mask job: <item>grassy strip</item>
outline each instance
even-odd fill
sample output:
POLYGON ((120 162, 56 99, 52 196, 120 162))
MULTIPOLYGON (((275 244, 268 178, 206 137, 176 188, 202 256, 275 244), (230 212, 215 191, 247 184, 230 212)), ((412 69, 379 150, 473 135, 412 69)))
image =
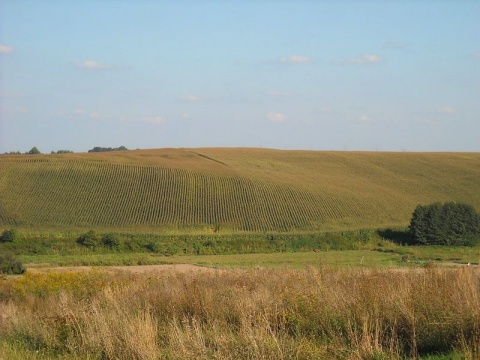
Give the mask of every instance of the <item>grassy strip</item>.
POLYGON ((60 256, 56 255, 28 255, 23 257, 27 267, 80 266, 148 265, 161 264, 190 264, 202 266, 229 268, 255 268, 259 267, 270 268, 276 267, 302 269, 308 266, 317 266, 324 265, 370 267, 383 267, 403 265, 408 265, 401 261, 401 256, 397 254, 362 250, 345 250, 343 251, 305 252, 254 254, 214 255, 184 255, 166 256, 140 253, 128 254, 91 254, 79 256, 73 255, 60 256))
POLYGON ((175 255, 180 254, 189 255, 227 254, 250 253, 288 252, 315 250, 351 250, 377 246, 385 246, 389 245, 373 230, 359 230, 333 233, 232 233, 222 234, 181 234, 135 233, 98 233, 92 232, 92 238, 82 246, 79 245, 78 239, 86 235, 79 233, 29 233, 19 232, 18 240, 14 242, 0 243, 0 248, 17 254, 66 254, 75 255, 89 253, 106 253, 117 252, 121 253, 144 252, 166 255, 175 255), (104 240, 108 237, 109 241, 104 240))
POLYGON ((253 233, 200 235, 196 234, 179 235, 147 233, 148 234, 122 233, 95 234, 96 239, 91 246, 80 245, 77 240, 83 234, 77 233, 19 233, 18 239, 12 243, 0 243, 0 252, 16 254, 23 262, 29 264, 48 264, 52 266, 74 266, 91 265, 95 266, 118 265, 139 265, 185 263, 214 265, 223 266, 221 259, 225 259, 227 266, 246 266, 268 262, 271 257, 276 265, 291 262, 301 267, 305 261, 309 265, 320 259, 327 264, 333 264, 329 259, 334 259, 339 263, 351 265, 348 260, 340 260, 344 251, 354 250, 363 252, 350 252, 348 257, 354 258, 353 263, 357 264, 363 258, 366 265, 371 257, 377 257, 399 265, 414 265, 429 262, 444 262, 466 264, 478 264, 480 257, 480 246, 405 246, 409 239, 405 231, 398 231, 388 240, 384 239, 385 234, 390 235, 392 231, 359 230, 333 233, 253 233), (223 258, 218 255, 238 255, 223 258), (104 244, 105 235, 108 235, 108 242, 104 244), (241 256, 249 253, 253 256, 241 256))

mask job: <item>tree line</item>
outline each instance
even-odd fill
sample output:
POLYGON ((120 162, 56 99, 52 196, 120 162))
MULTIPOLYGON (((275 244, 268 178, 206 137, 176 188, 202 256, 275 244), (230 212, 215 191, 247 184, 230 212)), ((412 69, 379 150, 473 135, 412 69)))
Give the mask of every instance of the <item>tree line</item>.
MULTIPOLYGON (((88 153, 98 152, 119 151, 129 150, 124 146, 114 148, 110 147, 95 147, 92 149, 88 150, 88 153)), ((19 151, 17 151, 5 152, 4 155, 31 155, 42 154, 38 148, 37 147, 33 147, 27 152, 23 153, 19 151)), ((56 151, 52 151, 51 154, 62 154, 73 153, 73 151, 69 150, 62 150, 64 149, 56 151)))
POLYGON ((122 146, 114 148, 108 147, 95 147, 92 149, 88 150, 88 153, 99 152, 117 151, 121 151, 128 150, 125 146, 122 146))
MULTIPOLYGON (((40 150, 36 147, 32 147, 28 152, 22 153, 19 151, 17 151, 5 152, 4 155, 33 155, 42 154, 40 150)), ((61 154, 74 153, 73 151, 69 150, 62 150, 64 149, 56 151, 51 151, 51 154, 61 154)))

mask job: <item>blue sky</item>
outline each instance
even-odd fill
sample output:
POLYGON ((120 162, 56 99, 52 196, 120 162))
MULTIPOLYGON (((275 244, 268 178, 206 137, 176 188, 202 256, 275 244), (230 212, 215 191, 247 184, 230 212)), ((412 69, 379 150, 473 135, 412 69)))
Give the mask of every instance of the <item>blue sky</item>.
POLYGON ((238 0, 208 1, 112 1, 53 1, 0 0, 0 152, 27 151, 34 145, 43 152, 66 149, 82 152, 97 146, 137 148, 242 146, 288 149, 410 151, 480 151, 480 1, 268 1, 238 0))

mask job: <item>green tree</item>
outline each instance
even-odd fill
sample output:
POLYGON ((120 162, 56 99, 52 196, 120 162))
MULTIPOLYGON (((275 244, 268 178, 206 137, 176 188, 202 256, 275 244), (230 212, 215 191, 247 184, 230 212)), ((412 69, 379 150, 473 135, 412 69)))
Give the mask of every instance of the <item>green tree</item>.
POLYGON ((465 204, 449 202, 444 204, 438 203, 424 206, 418 205, 412 215, 409 231, 411 235, 418 243, 425 244, 450 245, 465 245, 477 240, 480 236, 480 216, 472 206, 465 204))
POLYGON ((41 154, 41 152, 35 147, 34 147, 26 154, 33 154, 33 155, 37 154, 41 154))

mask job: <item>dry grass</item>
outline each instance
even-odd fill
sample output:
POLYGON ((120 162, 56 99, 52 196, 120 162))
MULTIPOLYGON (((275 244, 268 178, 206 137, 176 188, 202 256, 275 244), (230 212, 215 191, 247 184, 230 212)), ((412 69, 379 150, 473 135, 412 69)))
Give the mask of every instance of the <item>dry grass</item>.
POLYGON ((33 274, 0 282, 0 353, 7 352, 11 358, 27 358, 33 354, 40 358, 143 359, 318 359, 390 359, 417 358, 428 353, 460 353, 462 358, 473 359, 480 357, 480 270, 466 267, 453 269, 431 267, 398 271, 315 268, 304 270, 235 270, 199 273, 171 272, 140 274, 119 273, 97 274, 103 281, 93 282, 79 291, 78 282, 84 284, 90 273, 81 274, 75 279, 69 274, 33 274), (39 292, 35 282, 50 283, 46 291, 39 292))

